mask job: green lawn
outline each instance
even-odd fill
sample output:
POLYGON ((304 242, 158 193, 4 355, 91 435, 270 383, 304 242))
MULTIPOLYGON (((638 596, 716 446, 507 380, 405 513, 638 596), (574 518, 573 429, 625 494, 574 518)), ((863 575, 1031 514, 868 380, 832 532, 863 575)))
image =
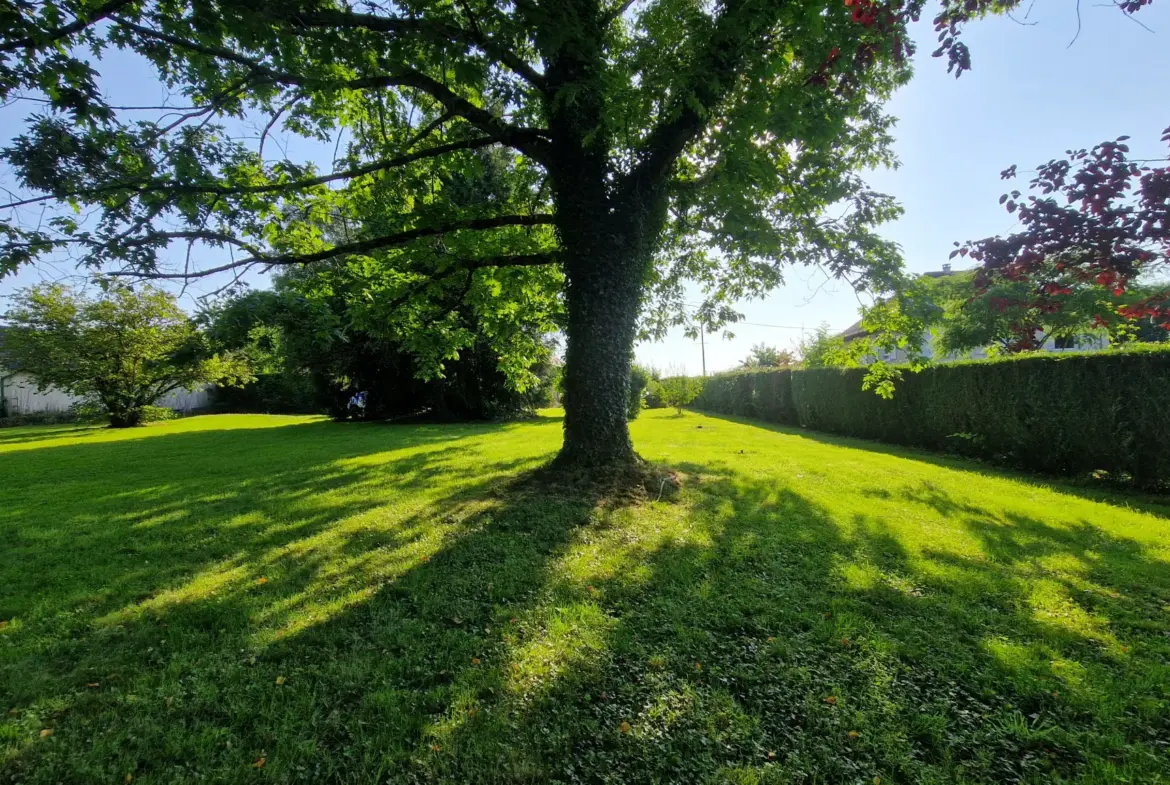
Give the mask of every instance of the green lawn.
POLYGON ((376 782, 841 783, 1170 782, 1170 504, 1056 488, 957 461, 719 418, 654 411, 632 425, 640 453, 681 471, 685 489, 674 498, 624 508, 511 481, 554 455, 560 420, 446 427, 334 424, 310 417, 203 416, 123 432, 65 427, 0 430, 0 783, 376 782))

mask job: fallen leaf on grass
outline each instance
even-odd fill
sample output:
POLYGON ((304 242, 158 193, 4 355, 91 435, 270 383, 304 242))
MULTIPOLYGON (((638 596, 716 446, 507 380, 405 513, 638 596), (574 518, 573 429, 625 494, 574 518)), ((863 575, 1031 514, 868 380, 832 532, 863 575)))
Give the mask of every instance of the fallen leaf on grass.
POLYGON ((253 768, 261 768, 265 766, 266 762, 266 757, 260 757, 255 760, 253 764, 252 763, 253 768))
POLYGON ((85 685, 89 688, 97 688, 101 687, 99 682, 95 682, 93 683, 88 683, 85 685))
POLYGON ((8 626, 10 622, 7 620, 0 620, 0 629, 3 629, 8 626))
POLYGON ((860 734, 856 731, 849 731, 847 734, 848 738, 852 740, 859 738, 860 734))
POLYGON ((627 722, 622 722, 619 728, 619 732, 624 734, 628 734, 631 730, 631 725, 627 722))
POLYGON ((259 585, 263 585, 267 583, 269 579, 266 577, 261 577, 256 580, 256 584, 259 585))
POLYGON ((40 731, 40 738, 46 738, 54 734, 54 729, 45 728, 40 731))
POLYGON ((477 657, 473 657, 471 661, 473 665, 477 665, 481 664, 481 659, 477 657))
POLYGON ((435 743, 431 745, 432 752, 438 753, 441 749, 440 745, 436 743, 435 743))
POLYGON ((281 676, 276 677, 275 682, 278 685, 282 685, 284 684, 286 680, 285 676, 281 675, 281 676))
POLYGON ((826 703, 832 705, 836 705, 837 701, 837 696, 831 695, 824 699, 826 703))

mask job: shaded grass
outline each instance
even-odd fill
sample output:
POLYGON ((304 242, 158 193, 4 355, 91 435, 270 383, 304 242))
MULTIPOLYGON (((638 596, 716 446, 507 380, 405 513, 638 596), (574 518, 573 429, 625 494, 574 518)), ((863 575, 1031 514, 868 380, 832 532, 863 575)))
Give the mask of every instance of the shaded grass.
POLYGON ((121 433, 21 429, 29 438, 0 443, 0 620, 0 782, 323 782, 873 782, 1156 782, 1170 779, 1170 525, 1160 504, 1114 494, 1111 503, 910 453, 880 452, 846 440, 823 441, 716 418, 648 412, 632 426, 642 455, 680 470, 685 485, 675 501, 622 508, 561 489, 514 482, 551 457, 559 443, 560 421, 461 426, 342 425, 295 417, 203 416, 121 433))

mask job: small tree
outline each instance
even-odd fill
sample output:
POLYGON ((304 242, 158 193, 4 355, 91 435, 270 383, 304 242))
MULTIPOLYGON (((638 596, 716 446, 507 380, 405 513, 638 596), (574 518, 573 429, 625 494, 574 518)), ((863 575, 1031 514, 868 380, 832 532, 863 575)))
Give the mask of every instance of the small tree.
POLYGON ((210 383, 234 385, 250 380, 245 362, 235 355, 216 356, 206 351, 200 334, 169 293, 147 286, 137 291, 119 286, 94 299, 55 283, 25 289, 14 296, 15 306, 5 315, 10 325, 4 347, 9 357, 36 380, 41 391, 52 386, 98 404, 108 415, 111 427, 131 427, 142 423, 144 410, 174 390, 210 383))
POLYGON ((692 403, 702 390, 703 380, 683 375, 677 375, 660 380, 660 394, 664 403, 675 408, 680 416, 683 411, 683 407, 692 403))
MULTIPOLYGON (((1024 197, 1018 189, 1002 195, 999 202, 1020 221, 1019 231, 959 245, 951 255, 968 257, 981 263, 973 277, 973 295, 966 298, 952 320, 959 329, 950 329, 949 348, 960 349, 996 342, 1009 352, 1038 349, 1047 336, 1067 337, 1093 330, 1107 330, 1117 339, 1170 328, 1170 285, 1142 285, 1142 279, 1165 270, 1170 261, 1170 167, 1130 158, 1126 136, 1041 164, 1028 185, 1034 193, 1024 197)), ((1005 181, 1018 175, 1014 165, 1000 173, 1005 181)), ((1170 128, 1165 129, 1161 140, 1170 144, 1170 128)))

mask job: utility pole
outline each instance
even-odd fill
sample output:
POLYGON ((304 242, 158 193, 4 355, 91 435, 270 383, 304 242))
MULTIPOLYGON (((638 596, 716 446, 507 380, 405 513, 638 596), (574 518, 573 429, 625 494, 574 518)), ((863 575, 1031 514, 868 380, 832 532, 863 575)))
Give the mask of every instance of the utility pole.
POLYGON ((705 329, 704 325, 700 322, 700 340, 701 346, 702 368, 702 373, 703 377, 706 377, 705 351, 705 342, 704 335, 705 329))

